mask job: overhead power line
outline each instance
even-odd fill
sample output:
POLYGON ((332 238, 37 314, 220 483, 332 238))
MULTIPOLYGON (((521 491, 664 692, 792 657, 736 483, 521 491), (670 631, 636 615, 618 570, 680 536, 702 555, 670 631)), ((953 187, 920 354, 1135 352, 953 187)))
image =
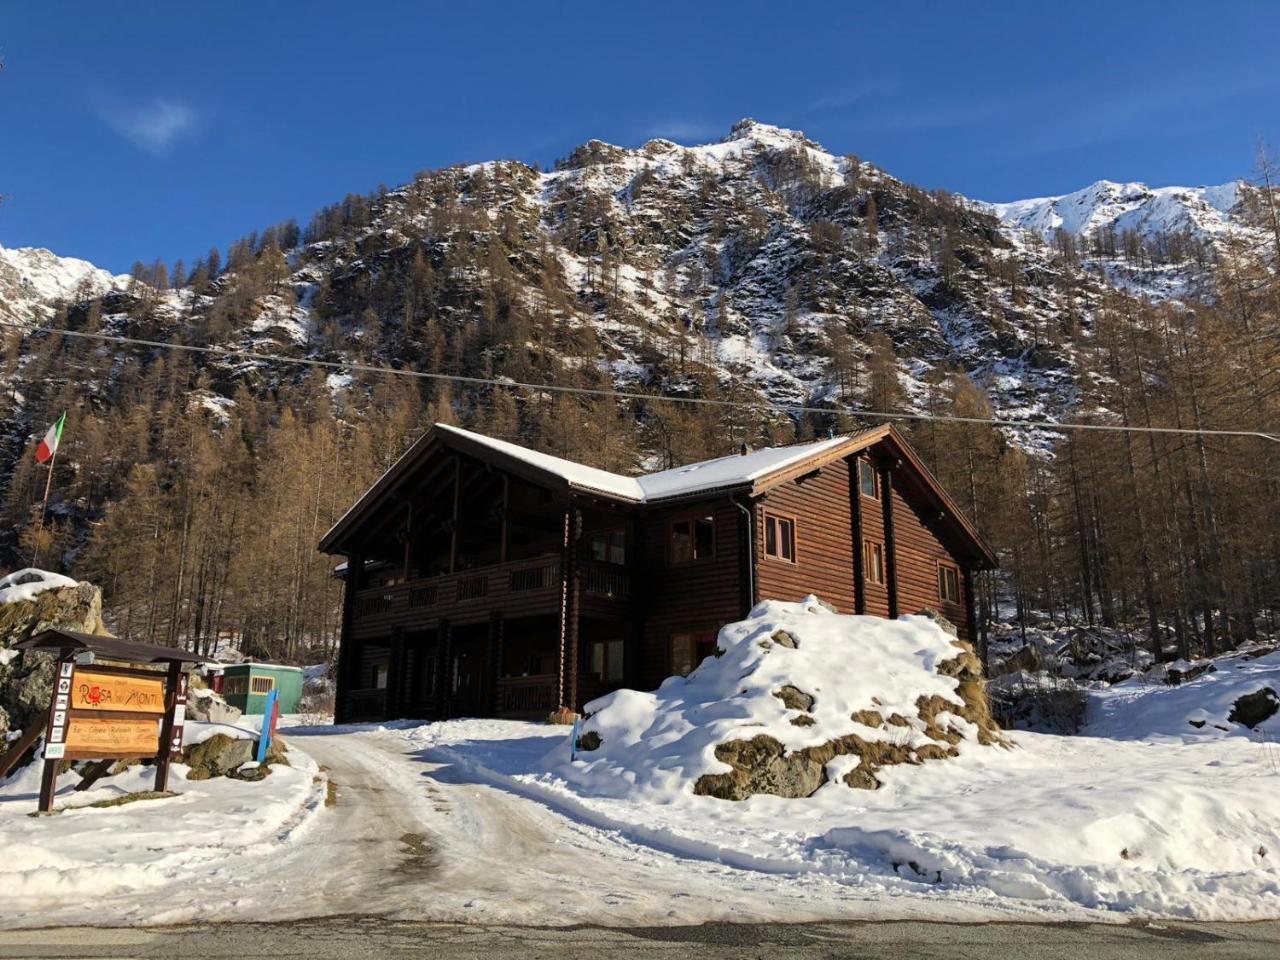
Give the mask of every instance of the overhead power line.
POLYGON ((210 346, 185 344, 110 334, 27 325, 1 320, 0 325, 27 334, 36 333, 230 358, 314 367, 341 373, 368 373, 464 384, 650 402, 669 402, 790 414, 805 413, 828 415, 836 414, 871 419, 917 421, 986 425, 1017 429, 1039 429, 1049 431, 1087 431, 1124 433, 1256 438, 1280 443, 1280 434, 1248 429, 1208 429, 1071 422, 1057 422, 872 410, 859 408, 794 405, 712 398, 657 395, 634 391, 527 382, 381 366, 356 362, 340 362, 210 346))

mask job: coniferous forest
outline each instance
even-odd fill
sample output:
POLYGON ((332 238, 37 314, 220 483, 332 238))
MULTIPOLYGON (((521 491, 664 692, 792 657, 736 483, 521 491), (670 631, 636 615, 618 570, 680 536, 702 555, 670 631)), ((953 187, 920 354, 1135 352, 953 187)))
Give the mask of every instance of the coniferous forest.
MULTIPOLYGON (((210 651, 225 640, 254 655, 304 661, 331 654, 339 628, 341 584, 315 545, 330 524, 433 421, 446 421, 616 471, 637 471, 857 428, 877 419, 847 409, 1143 427, 1280 431, 1280 218, 1264 160, 1260 185, 1242 191, 1238 232, 1206 239, 1187 232, 1039 236, 1012 231, 975 203, 908 185, 856 157, 832 158, 800 135, 756 125, 736 132, 746 145, 726 159, 655 141, 634 152, 592 141, 546 172, 514 161, 424 172, 403 187, 350 196, 310 219, 263 229, 189 264, 137 264, 130 282, 51 305, 46 326, 182 346, 181 350, 3 328, 4 565, 14 569, 32 560, 102 585, 109 622, 127 636, 210 651), (69 413, 47 523, 37 529, 46 472, 33 461, 34 444, 63 409, 69 413), (510 383, 627 391, 629 398, 514 387, 510 383), (218 349, 320 361, 320 367, 220 353, 218 349), (484 381, 397 376, 350 363, 484 381), (677 398, 736 402, 743 406, 684 403, 677 398)), ((898 424, 1000 553, 1003 569, 981 579, 980 625, 1006 618, 1124 628, 1161 660, 1218 652, 1277 629, 1280 570, 1280 443, 1254 437, 1009 427, 915 419, 898 424)))

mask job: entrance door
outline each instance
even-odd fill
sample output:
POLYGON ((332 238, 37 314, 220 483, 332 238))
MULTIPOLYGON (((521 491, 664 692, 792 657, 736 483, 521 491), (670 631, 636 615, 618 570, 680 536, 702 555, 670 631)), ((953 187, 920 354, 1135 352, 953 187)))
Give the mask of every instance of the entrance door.
POLYGON ((484 640, 468 640, 455 643, 453 657, 450 717, 480 716, 483 710, 483 695, 485 672, 484 640))

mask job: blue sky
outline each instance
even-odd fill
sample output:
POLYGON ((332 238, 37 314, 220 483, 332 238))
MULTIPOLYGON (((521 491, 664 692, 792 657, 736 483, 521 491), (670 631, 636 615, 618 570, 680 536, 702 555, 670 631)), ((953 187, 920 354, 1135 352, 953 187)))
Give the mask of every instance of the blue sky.
POLYGON ((314 210, 349 193, 402 182, 421 169, 498 157, 550 163, 590 137, 634 146, 655 135, 690 142, 718 139, 743 115, 801 129, 836 153, 855 153, 908 180, 994 201, 1065 192, 1101 178, 1187 184, 1215 183, 1250 174, 1259 136, 1280 147, 1280 2, 1150 3, 711 3, 578 4, 277 2, 202 4, 31 3, 0 0, 0 195, 0 246, 37 245, 123 271, 138 259, 191 260, 248 232, 293 216, 304 224, 314 210))

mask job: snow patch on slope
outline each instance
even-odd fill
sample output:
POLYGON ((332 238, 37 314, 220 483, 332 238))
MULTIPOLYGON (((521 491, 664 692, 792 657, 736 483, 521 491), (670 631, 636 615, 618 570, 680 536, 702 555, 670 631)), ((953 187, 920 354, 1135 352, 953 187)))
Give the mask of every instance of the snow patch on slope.
POLYGON ((44 248, 0 248, 0 320, 38 323, 51 318, 55 312, 55 303, 70 299, 82 299, 125 288, 130 280, 125 276, 116 276, 84 260, 58 256, 44 248))

